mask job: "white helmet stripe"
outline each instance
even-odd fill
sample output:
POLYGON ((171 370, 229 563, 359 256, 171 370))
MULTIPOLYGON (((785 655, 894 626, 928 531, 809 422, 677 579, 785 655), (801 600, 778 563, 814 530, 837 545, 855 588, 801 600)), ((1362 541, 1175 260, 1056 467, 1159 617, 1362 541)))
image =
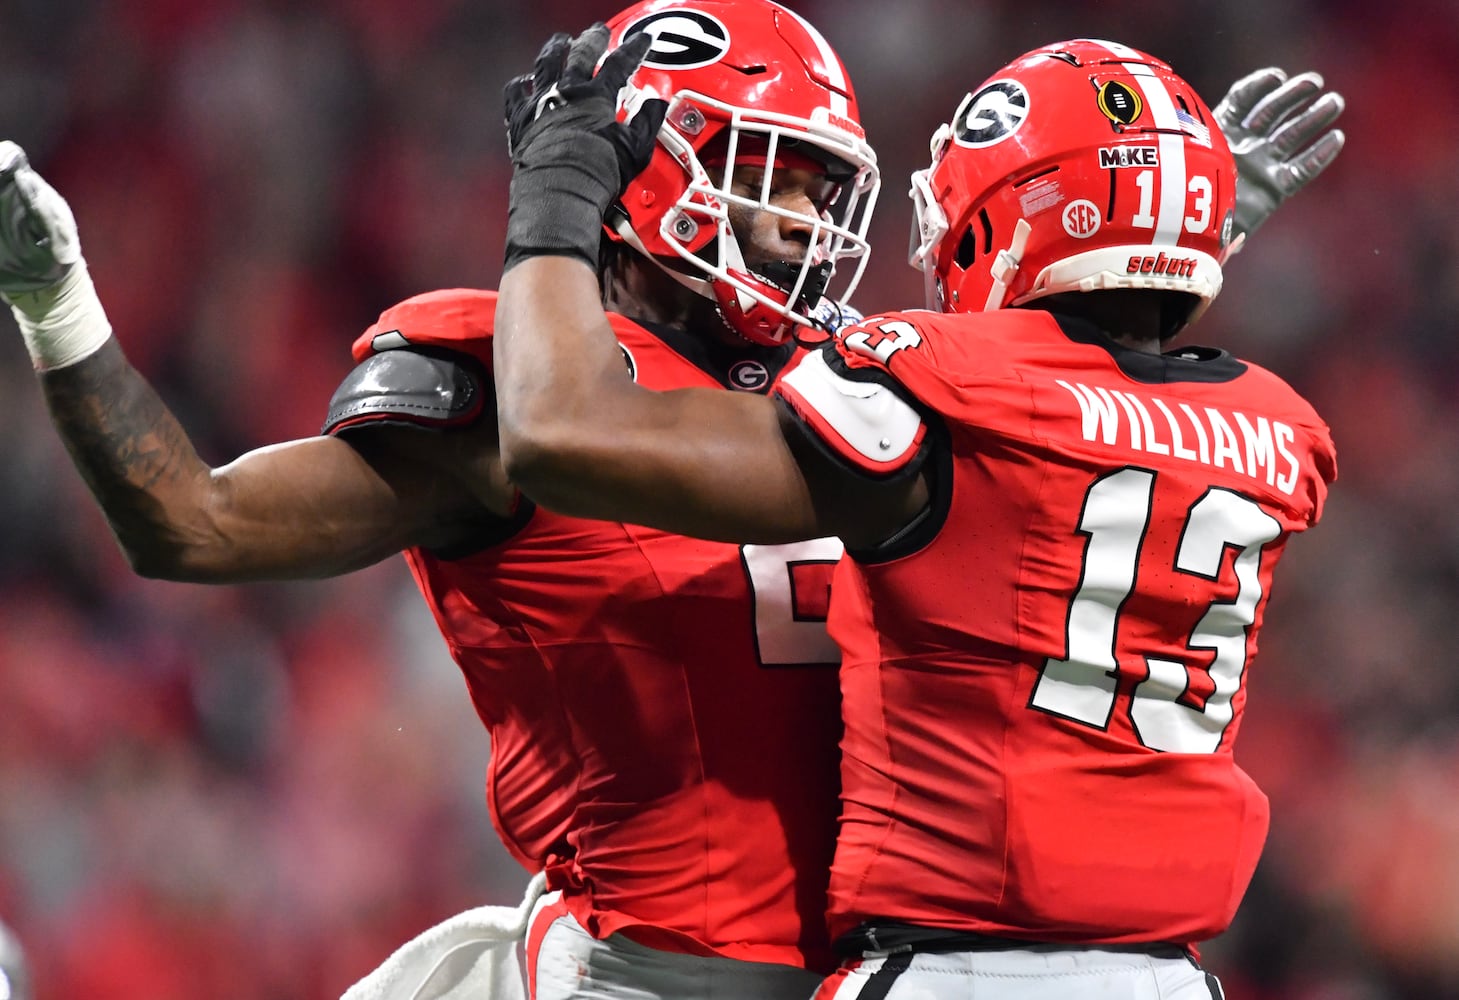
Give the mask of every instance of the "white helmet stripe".
POLYGON ((1082 38, 1077 40, 1102 46, 1121 59, 1138 59, 1142 56, 1138 51, 1121 43, 1104 39, 1088 38, 1082 38))
MULTIPOLYGON (((1166 245, 1176 244, 1182 233, 1186 204, 1187 185, 1184 130, 1177 118, 1174 100, 1164 82, 1144 63, 1129 62, 1124 64, 1126 70, 1136 77, 1157 128, 1165 130, 1158 138, 1160 162, 1160 197, 1152 243, 1166 245)), ((1119 43, 1096 39, 1087 40, 1106 48, 1121 59, 1140 58, 1140 53, 1119 43)))
POLYGON ((835 89, 829 92, 829 108, 833 114, 843 117, 849 117, 849 103, 844 94, 849 88, 840 60, 835 51, 817 29, 798 14, 783 6, 779 8, 795 19, 819 50, 826 68, 829 81, 835 89))

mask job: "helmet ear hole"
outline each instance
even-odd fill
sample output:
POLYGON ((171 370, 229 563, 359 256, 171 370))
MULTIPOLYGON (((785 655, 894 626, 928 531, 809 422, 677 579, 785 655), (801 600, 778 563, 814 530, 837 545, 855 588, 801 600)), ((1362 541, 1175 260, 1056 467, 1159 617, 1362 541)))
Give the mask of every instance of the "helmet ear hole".
POLYGON ((981 229, 982 249, 978 249, 978 234, 972 223, 969 224, 959 244, 955 259, 959 268, 965 270, 976 261, 980 253, 985 256, 993 252, 993 228, 987 209, 983 208, 978 212, 977 221, 981 229))
POLYGON ((956 265, 965 271, 976 261, 978 255, 977 248, 977 237, 970 225, 965 231, 959 243, 955 257, 956 265))

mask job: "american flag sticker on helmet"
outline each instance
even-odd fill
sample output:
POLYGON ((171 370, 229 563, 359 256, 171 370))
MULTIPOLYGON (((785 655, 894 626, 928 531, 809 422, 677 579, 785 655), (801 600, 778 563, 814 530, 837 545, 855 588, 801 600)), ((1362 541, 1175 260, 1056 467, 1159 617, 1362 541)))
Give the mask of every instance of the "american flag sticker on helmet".
POLYGON ((1211 144, 1210 130, 1208 126, 1204 125, 1182 108, 1176 108, 1176 119, 1186 131, 1199 144, 1209 148, 1211 144))

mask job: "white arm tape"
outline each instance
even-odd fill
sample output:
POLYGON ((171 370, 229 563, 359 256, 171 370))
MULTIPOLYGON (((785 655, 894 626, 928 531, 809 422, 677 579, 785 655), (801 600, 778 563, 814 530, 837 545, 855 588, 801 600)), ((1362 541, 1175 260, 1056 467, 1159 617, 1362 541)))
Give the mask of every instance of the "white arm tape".
POLYGON ((3 297, 10 304, 35 368, 40 371, 63 368, 81 361, 95 353, 111 337, 112 329, 96 292, 84 260, 79 260, 55 285, 33 292, 7 294, 3 297))

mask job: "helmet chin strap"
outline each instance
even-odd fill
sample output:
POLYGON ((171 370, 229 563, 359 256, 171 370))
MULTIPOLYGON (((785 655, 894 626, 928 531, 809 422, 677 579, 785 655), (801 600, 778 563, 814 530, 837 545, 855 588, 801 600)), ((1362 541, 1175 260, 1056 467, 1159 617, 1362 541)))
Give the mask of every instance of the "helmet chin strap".
POLYGON ((613 229, 624 242, 637 251, 640 256, 652 262, 662 271, 678 283, 704 298, 714 301, 713 283, 707 279, 695 277, 667 266, 656 256, 649 251, 633 229, 630 221, 626 214, 618 213, 618 217, 613 224, 613 229))
POLYGON ((987 301, 983 307, 984 311, 992 311, 1000 308, 1008 287, 1017 273, 1031 232, 1031 226, 1021 217, 1015 227, 1013 236, 1008 248, 999 251, 991 267, 993 281, 987 301))
POLYGON ((771 299, 773 304, 768 304, 731 283, 722 281, 714 284, 720 315, 731 329, 750 342, 766 346, 779 346, 792 336, 794 329, 804 321, 786 314, 790 303, 804 303, 805 308, 792 311, 803 312, 822 300, 822 293, 830 275, 830 264, 825 263, 809 268, 786 262, 778 262, 766 266, 761 272, 731 271, 736 283, 752 286, 762 295, 771 299), (776 271, 784 271, 787 284, 793 272, 800 277, 794 284, 801 292, 786 292, 776 281, 776 271))
POLYGON ((725 272, 735 280, 713 283, 713 292, 722 317, 735 332, 753 343, 768 346, 779 346, 789 338, 798 321, 785 314, 804 298, 819 300, 830 275, 830 264, 810 266, 811 248, 799 266, 783 263, 768 264, 759 271, 752 270, 745 260, 741 246, 731 235, 723 234, 720 241, 725 272))

